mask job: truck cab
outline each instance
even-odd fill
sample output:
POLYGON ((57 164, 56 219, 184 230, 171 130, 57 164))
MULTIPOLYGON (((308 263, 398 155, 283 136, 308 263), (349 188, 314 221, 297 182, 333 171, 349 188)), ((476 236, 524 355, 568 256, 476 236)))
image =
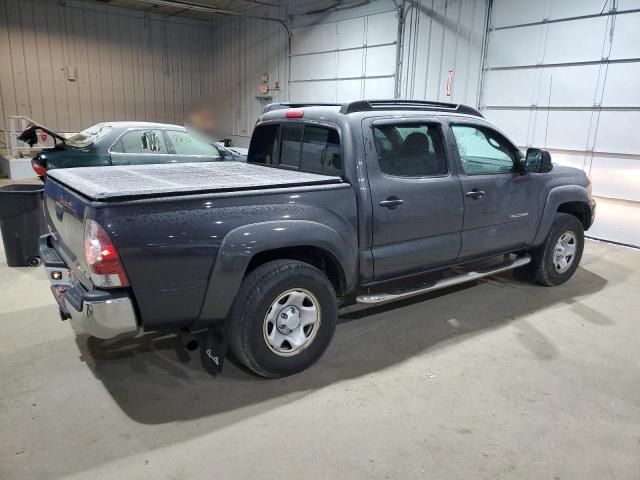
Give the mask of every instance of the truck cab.
POLYGON ((496 127, 484 119, 478 110, 466 106, 428 102, 395 100, 391 101, 362 101, 344 105, 276 104, 268 107, 256 125, 249 153, 249 161, 268 164, 282 168, 339 175, 356 188, 359 202, 360 281, 366 284, 380 282, 468 261, 527 249, 541 240, 537 235, 542 214, 555 177, 577 182, 583 202, 566 208, 579 218, 585 230, 590 227, 596 204, 590 197, 590 181, 583 173, 574 169, 556 166, 552 175, 550 158, 544 166, 534 159, 543 153, 533 148, 526 156, 496 127))

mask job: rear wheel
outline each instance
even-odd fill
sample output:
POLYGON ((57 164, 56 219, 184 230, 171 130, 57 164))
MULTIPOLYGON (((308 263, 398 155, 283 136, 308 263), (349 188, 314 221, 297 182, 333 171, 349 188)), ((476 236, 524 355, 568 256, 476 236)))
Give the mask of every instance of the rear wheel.
POLYGON ((528 265, 516 271, 516 277, 525 280, 532 280, 546 286, 556 286, 564 283, 572 277, 577 269, 583 253, 584 245, 584 231, 581 222, 574 216, 562 213, 557 213, 551 229, 543 245, 531 252, 532 262, 528 265))
POLYGON ((231 311, 230 346, 236 357, 246 366, 259 375, 270 378, 282 377, 303 371, 317 361, 328 347, 335 330, 337 311, 336 295, 331 283, 324 273, 309 264, 293 260, 277 260, 262 265, 250 273, 243 281, 231 311))

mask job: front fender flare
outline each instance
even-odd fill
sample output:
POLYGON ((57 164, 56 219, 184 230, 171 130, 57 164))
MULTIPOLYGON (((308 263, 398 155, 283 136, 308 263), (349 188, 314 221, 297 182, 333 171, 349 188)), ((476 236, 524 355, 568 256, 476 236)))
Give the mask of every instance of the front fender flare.
POLYGON ((320 248, 330 253, 338 262, 344 274, 347 290, 352 288, 356 280, 357 256, 357 245, 354 239, 346 238, 335 230, 318 222, 303 220, 280 220, 256 223, 239 227, 228 233, 222 242, 213 268, 211 273, 200 316, 200 322, 207 323, 226 318, 237 293, 251 259, 257 254, 267 251, 289 247, 311 246, 320 248))
POLYGON ((567 185, 553 188, 549 193, 546 200, 541 218, 536 235, 532 244, 535 246, 542 244, 545 240, 552 225, 559 206, 564 203, 571 202, 583 202, 591 206, 591 195, 585 187, 577 185, 567 185))

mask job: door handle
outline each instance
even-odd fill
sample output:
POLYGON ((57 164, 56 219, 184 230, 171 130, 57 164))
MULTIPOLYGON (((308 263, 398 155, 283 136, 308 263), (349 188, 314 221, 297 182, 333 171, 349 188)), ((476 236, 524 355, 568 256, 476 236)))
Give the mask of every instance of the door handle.
POLYGON ((466 196, 475 200, 476 199, 478 199, 482 197, 486 194, 486 192, 481 190, 473 189, 472 191, 465 193, 465 197, 466 196))
POLYGON ((388 197, 387 199, 379 202, 379 206, 384 207, 389 209, 393 209, 397 208, 403 204, 404 204, 404 200, 400 199, 396 197, 388 197))

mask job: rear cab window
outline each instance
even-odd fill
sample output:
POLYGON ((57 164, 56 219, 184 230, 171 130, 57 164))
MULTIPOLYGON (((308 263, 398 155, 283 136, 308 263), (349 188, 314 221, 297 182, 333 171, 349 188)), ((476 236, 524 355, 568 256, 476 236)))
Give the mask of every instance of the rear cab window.
POLYGON ((342 177, 344 172, 339 134, 335 128, 308 124, 295 123, 262 125, 257 127, 253 135, 248 157, 248 162, 259 163, 306 172, 342 177))

